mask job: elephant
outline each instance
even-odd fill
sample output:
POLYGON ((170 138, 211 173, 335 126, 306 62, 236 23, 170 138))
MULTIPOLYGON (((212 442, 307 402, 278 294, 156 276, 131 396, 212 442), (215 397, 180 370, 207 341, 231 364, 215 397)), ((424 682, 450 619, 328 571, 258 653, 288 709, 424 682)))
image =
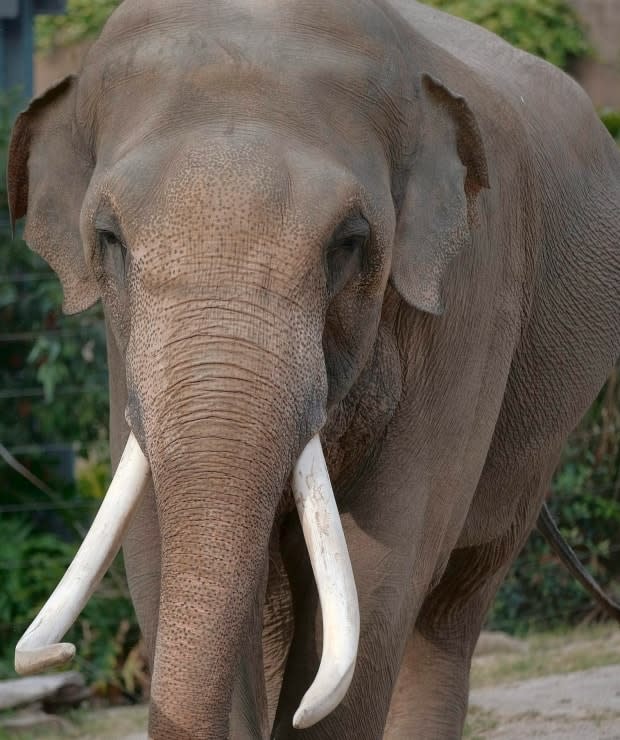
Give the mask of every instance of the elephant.
POLYGON ((34 100, 15 122, 9 150, 8 186, 12 222, 26 216, 25 241, 55 269, 63 286, 65 312, 77 313, 101 299, 106 321, 114 482, 83 547, 53 596, 18 645, 15 664, 26 673, 69 660, 74 646, 59 641, 122 542, 129 587, 152 667, 151 738, 382 738, 454 739, 463 733, 472 651, 497 588, 534 525, 565 439, 590 404, 618 357, 620 342, 620 154, 582 89, 563 72, 473 25, 411 0, 182 0, 123 0, 89 52, 81 70, 34 100))

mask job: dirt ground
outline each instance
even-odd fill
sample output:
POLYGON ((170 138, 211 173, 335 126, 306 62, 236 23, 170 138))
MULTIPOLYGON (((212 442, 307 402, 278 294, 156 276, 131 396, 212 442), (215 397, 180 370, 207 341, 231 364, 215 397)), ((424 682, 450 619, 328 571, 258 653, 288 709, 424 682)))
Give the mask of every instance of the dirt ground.
POLYGON ((542 737, 548 740, 620 740, 620 628, 610 626, 560 635, 542 635, 523 641, 483 636, 472 669, 472 686, 466 736, 472 740, 519 740, 542 737))
MULTIPOLYGON (((563 635, 540 635, 521 641, 502 635, 487 634, 481 639, 472 669, 472 689, 470 695, 470 707, 465 733, 466 740, 528 740, 533 737, 548 740, 620 740, 620 629, 612 625, 571 632, 563 635)), ((147 707, 142 706, 92 711, 80 710, 60 720, 55 727, 8 734, 0 730, 0 739, 27 740, 77 738, 81 740, 145 740, 147 707)))
POLYGON ((473 690, 470 696, 469 730, 471 737, 508 740, 519 740, 533 737, 557 740, 588 739, 620 740, 620 664, 561 675, 555 675, 486 688, 473 690))

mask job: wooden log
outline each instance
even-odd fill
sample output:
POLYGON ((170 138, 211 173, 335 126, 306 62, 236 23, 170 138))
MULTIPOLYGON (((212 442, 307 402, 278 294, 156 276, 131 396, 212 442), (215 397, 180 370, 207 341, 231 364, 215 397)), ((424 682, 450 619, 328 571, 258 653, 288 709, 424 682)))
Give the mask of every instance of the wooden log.
POLYGON ((62 673, 0 681, 0 709, 6 709, 52 698, 58 694, 63 694, 67 692, 74 694, 74 689, 76 695, 85 689, 85 679, 79 672, 72 671, 62 673))

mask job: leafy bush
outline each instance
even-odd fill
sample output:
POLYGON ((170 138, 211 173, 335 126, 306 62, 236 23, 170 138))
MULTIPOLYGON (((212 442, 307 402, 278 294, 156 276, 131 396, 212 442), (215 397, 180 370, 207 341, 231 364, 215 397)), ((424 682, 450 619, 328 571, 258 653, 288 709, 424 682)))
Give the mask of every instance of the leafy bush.
MULTIPOLYGON (((566 446, 561 463, 554 477, 549 505, 562 533, 587 568, 616 600, 620 599, 620 369, 617 369, 566 446)), ((563 567, 556 556, 538 533, 534 533, 500 589, 489 618, 489 627, 515 632, 521 632, 589 621, 602 616, 600 608, 563 567)))
POLYGON ((56 47, 67 46, 79 42, 97 35, 109 16, 122 0, 68 0, 67 15, 45 15, 37 16, 35 23, 37 49, 45 51, 56 47))
MULTIPOLYGON (((0 441, 10 439, 13 446, 58 442, 83 444, 107 438, 107 380, 105 338, 101 307, 97 305, 88 311, 75 316, 62 316, 62 291, 59 281, 44 261, 29 249, 22 240, 12 238, 8 220, 6 184, 3 179, 0 183, 0 325, 3 329, 0 353, 0 441)), ((0 99, 0 172, 6 172, 6 153, 8 146, 10 110, 16 106, 0 99)))
POLYGON ((586 54, 590 49, 575 12, 565 0, 421 0, 427 4, 447 12, 483 26, 502 37, 512 44, 528 52, 535 54, 564 69, 572 59, 586 54))
MULTIPOLYGON (((44 493, 2 459, 0 464, 0 678, 14 677, 13 652, 16 641, 59 582, 73 556, 107 486, 110 476, 107 440, 108 401, 105 336, 100 305, 76 317, 61 314, 62 290, 50 268, 19 239, 10 237, 5 180, 0 183, 0 411, 0 445, 39 477, 44 493), (81 455, 74 466, 74 452, 81 455)), ((100 691, 138 692, 145 687, 143 660, 138 656, 138 631, 121 566, 117 562, 67 637, 78 645, 77 666, 100 691)), ((5 173, 10 111, 17 107, 14 96, 0 101, 0 172, 5 173)))
MULTIPOLYGON (((56 535, 36 531, 34 525, 21 516, 4 517, 0 518, 0 578, 2 585, 0 592, 0 676, 13 677, 13 657, 15 643, 59 582, 77 549, 78 541, 67 543, 56 535)), ((121 692, 135 694, 148 687, 143 678, 144 666, 143 661, 136 661, 135 650, 139 638, 138 631, 122 573, 122 566, 115 564, 68 634, 66 640, 76 643, 77 649, 75 664, 99 692, 108 694, 115 689, 121 692)))
POLYGON ((620 110, 611 108, 603 108, 599 113, 601 120, 608 130, 618 143, 620 146, 620 110))
POLYGON ((3 516, 0 520, 0 578, 2 585, 0 592, 0 645, 2 649, 0 672, 8 676, 12 671, 13 648, 20 632, 36 614, 36 610, 47 598, 62 576, 74 553, 74 548, 53 535, 33 532, 33 526, 22 518, 3 516))

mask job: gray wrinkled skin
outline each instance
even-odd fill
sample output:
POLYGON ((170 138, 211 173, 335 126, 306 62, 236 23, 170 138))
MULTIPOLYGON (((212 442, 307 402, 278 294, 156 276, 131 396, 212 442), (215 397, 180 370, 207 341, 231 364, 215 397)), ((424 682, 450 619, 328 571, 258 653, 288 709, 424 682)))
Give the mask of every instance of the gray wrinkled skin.
POLYGON ((264 0, 183 0, 126 0, 111 18, 77 78, 68 78, 32 104, 15 125, 8 164, 12 218, 27 216, 26 240, 53 265, 64 285, 66 311, 80 311, 101 297, 108 327, 112 452, 116 463, 131 427, 151 464, 153 480, 124 545, 130 589, 154 669, 149 733, 152 738, 381 738, 454 739, 463 731, 471 653, 496 589, 535 521, 563 442, 598 391, 618 355, 620 340, 620 156, 581 89, 560 71, 513 48, 487 32, 408 0, 264 0), (345 700, 329 717, 303 733, 292 731, 292 715, 317 670, 320 651, 320 609, 287 480, 297 455, 320 428, 360 592, 361 634, 357 671, 345 700))

